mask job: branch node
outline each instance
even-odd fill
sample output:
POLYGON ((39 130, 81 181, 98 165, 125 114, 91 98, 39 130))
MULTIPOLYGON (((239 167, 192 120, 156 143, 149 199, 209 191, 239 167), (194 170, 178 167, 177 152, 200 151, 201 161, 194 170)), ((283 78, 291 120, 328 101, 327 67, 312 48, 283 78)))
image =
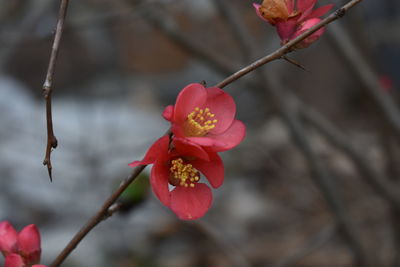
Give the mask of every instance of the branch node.
POLYGON ((51 89, 50 86, 46 85, 44 85, 42 90, 42 94, 45 99, 47 99, 49 97, 51 89))
POLYGON ((335 12, 337 17, 341 18, 342 17, 345 15, 346 11, 344 8, 341 8, 339 9, 335 12))
POLYGON ((53 134, 51 141, 51 146, 52 148, 56 148, 58 145, 58 141, 54 135, 53 134))

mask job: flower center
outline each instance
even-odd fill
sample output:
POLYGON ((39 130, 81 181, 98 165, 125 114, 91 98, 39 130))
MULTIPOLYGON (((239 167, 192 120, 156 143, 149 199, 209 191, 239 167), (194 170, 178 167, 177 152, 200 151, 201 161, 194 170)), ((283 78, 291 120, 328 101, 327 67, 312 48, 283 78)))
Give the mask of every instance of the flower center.
POLYGON ((264 0, 259 10, 260 14, 266 19, 273 24, 275 24, 277 19, 286 20, 289 16, 287 6, 287 4, 285 0, 264 0))
POLYGON ((198 137, 206 135, 209 131, 215 128, 215 124, 217 123, 217 119, 214 119, 215 115, 211 113, 209 108, 201 109, 197 106, 187 117, 187 119, 184 125, 184 127, 185 135, 191 137, 198 137))
POLYGON ((170 173, 170 177, 169 182, 173 185, 178 186, 178 185, 186 187, 195 187, 195 183, 199 182, 200 177, 199 176, 199 172, 190 164, 186 164, 183 160, 182 158, 178 158, 171 161, 170 173))

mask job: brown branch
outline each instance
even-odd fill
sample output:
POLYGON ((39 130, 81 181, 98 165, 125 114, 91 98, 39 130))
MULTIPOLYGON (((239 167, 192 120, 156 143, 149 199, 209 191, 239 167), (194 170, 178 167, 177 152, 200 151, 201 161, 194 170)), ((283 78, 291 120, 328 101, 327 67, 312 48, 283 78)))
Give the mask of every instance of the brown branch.
MULTIPOLYGON (((400 209, 400 198, 396 192, 396 190, 386 177, 381 177, 382 175, 370 165, 365 157, 351 142, 347 140, 348 138, 339 131, 329 120, 313 109, 302 102, 294 95, 290 93, 286 93, 286 97, 290 98, 297 105, 300 112, 306 121, 314 127, 330 142, 345 153, 353 162, 359 170, 362 175, 362 178, 375 190, 378 195, 387 200, 398 209, 400 209)), ((179 33, 178 29, 173 29, 170 27, 166 32, 162 27, 163 33, 178 45, 189 52, 195 51, 193 53, 198 59, 203 61, 216 71, 224 75, 226 75, 233 72, 232 67, 226 65, 225 61, 216 60, 211 52, 201 48, 194 42, 190 42, 190 39, 185 37, 179 33)), ((253 89, 261 88, 248 81, 245 84, 253 89)))
POLYGON ((146 165, 142 165, 134 168, 133 172, 122 182, 118 188, 104 203, 101 207, 99 211, 91 218, 89 220, 72 239, 68 244, 52 263, 48 266, 53 267, 61 266, 60 265, 66 258, 77 246, 86 235, 97 225, 102 221, 107 218, 111 216, 114 212, 114 207, 112 206, 114 203, 124 191, 137 177, 141 172, 145 169, 146 165))
POLYGON ((287 94, 287 97, 297 105, 300 113, 304 120, 314 127, 330 142, 345 153, 352 161, 364 179, 378 195, 387 200, 396 210, 400 211, 400 197, 396 189, 387 177, 371 166, 368 160, 361 151, 355 147, 351 140, 348 140, 348 136, 343 134, 328 120, 320 113, 316 111, 309 106, 303 103, 293 95, 287 94))
POLYGON ((352 0, 334 12, 314 26, 296 38, 290 41, 279 49, 272 53, 258 60, 236 72, 222 81, 215 86, 221 88, 226 86, 245 75, 254 70, 269 62, 279 59, 286 54, 292 51, 293 47, 315 32, 319 29, 328 24, 344 16, 349 9, 363 1, 364 0, 352 0))
POLYGON ((52 182, 52 172, 51 155, 52 149, 57 147, 58 142, 54 134, 53 128, 52 115, 52 105, 51 101, 52 91, 52 84, 56 61, 58 53, 64 26, 64 23, 67 11, 69 0, 62 0, 60 6, 58 20, 56 28, 56 31, 52 47, 49 63, 45 80, 43 86, 42 90, 43 96, 46 101, 46 111, 47 133, 47 142, 45 156, 43 164, 47 166, 49 177, 52 182))
MULTIPOLYGON (((112 216, 116 212, 120 210, 120 205, 114 204, 121 195, 125 190, 139 175, 146 167, 148 165, 142 165, 134 168, 131 174, 124 180, 122 182, 116 191, 113 192, 110 197, 108 197, 99 210, 88 221, 71 240, 67 245, 61 252, 49 267, 56 267, 60 265, 69 255, 92 229, 102 221, 112 216)), ((172 135, 170 128, 164 135, 172 135)))
MULTIPOLYGON (((305 128, 302 124, 300 118, 296 115, 296 111, 291 107, 280 87, 281 87, 276 76, 271 74, 267 77, 260 71, 259 75, 268 98, 276 103, 276 107, 280 115, 288 127, 292 139, 307 161, 311 173, 311 177, 314 183, 321 192, 333 214, 344 238, 347 242, 354 255, 356 261, 359 266, 369 266, 368 256, 362 245, 362 241, 351 218, 347 212, 339 190, 337 186, 333 181, 337 180, 327 168, 324 163, 313 149, 309 139, 305 128)), ((245 34, 246 29, 232 17, 228 20, 231 30, 236 33, 235 35, 241 43, 248 43, 245 47, 252 47, 252 41, 248 34, 245 34)), ((220 0, 219 4, 225 4, 224 0, 220 0)), ((227 4, 224 8, 229 10, 230 6, 227 4)), ((228 16, 232 13, 226 12, 226 15, 228 16)))
POLYGON ((333 25, 329 32, 332 37, 331 39, 344 59, 352 68, 352 69, 359 80, 364 86, 363 87, 373 99, 379 108, 384 117, 393 130, 398 141, 400 140, 400 111, 393 100, 390 95, 385 92, 385 90, 379 82, 379 78, 372 68, 360 53, 352 41, 348 33, 339 25, 333 25))
POLYGON ((231 264, 230 266, 237 267, 251 267, 253 266, 249 261, 243 254, 243 252, 238 248, 240 247, 230 240, 228 236, 224 233, 223 228, 215 226, 214 224, 208 223, 205 221, 199 221, 193 222, 187 221, 183 223, 193 227, 201 233, 208 237, 211 240, 219 247, 231 264))
POLYGON ((364 248, 359 234, 352 220, 347 211, 345 204, 342 199, 340 192, 335 182, 337 179, 330 173, 321 159, 315 152, 312 147, 305 129, 301 123, 295 111, 285 99, 284 96, 279 87, 279 83, 271 74, 268 77, 269 84, 268 91, 271 97, 277 102, 280 114, 288 126, 291 137, 306 159, 311 173, 311 178, 322 194, 335 217, 336 222, 341 230, 344 238, 347 242, 354 255, 357 262, 356 266, 370 266, 369 261, 369 257, 364 248))
MULTIPOLYGON (((367 265, 366 254, 363 248, 359 237, 349 217, 345 211, 343 203, 337 195, 338 193, 332 187, 330 175, 310 147, 309 142, 305 136, 303 128, 299 122, 297 117, 292 116, 286 106, 284 113, 285 120, 290 126, 297 144, 302 150, 305 155, 309 160, 311 169, 315 176, 315 180, 314 180, 323 192, 336 216, 338 222, 343 230, 345 238, 349 242, 358 262, 362 265, 367 265)), ((217 66, 217 69, 227 71, 227 68, 223 64, 219 64, 219 61, 214 60, 211 54, 204 51, 199 51, 198 46, 193 46, 191 42, 187 40, 177 31, 172 30, 171 27, 165 27, 166 24, 159 20, 156 24, 157 27, 161 29, 178 44, 184 44, 184 48, 190 52, 196 50, 194 54, 196 57, 200 54, 207 55, 207 60, 203 59, 206 63, 211 61, 213 66, 217 66)), ((277 99, 276 90, 275 90, 273 98, 277 99)), ((236 35, 240 35, 244 31, 239 31, 236 35)), ((152 20, 154 25, 154 17, 152 20)), ((242 45, 243 48, 246 45, 242 45)))
POLYGON ((286 267, 295 266, 295 263, 302 259, 324 245, 333 238, 338 231, 337 225, 333 223, 327 225, 321 230, 314 235, 304 244, 297 250, 289 255, 288 257, 281 260, 273 266, 275 267, 286 267))
MULTIPOLYGON (((146 166, 140 166, 135 168, 129 177, 123 181, 119 188, 106 200, 100 209, 80 230, 57 257, 49 267, 56 267, 60 265, 77 246, 90 231, 99 223, 113 213, 113 211, 109 209, 129 185, 141 172, 146 166)), ((284 46, 268 56, 265 57, 244 68, 238 72, 232 75, 218 84, 220 88, 224 87, 248 73, 273 60, 278 59, 287 53, 291 51, 291 48, 320 28, 343 16, 346 11, 363 0, 353 0, 348 3, 315 26, 284 46)), ((165 23, 163 26, 167 27, 165 23)))

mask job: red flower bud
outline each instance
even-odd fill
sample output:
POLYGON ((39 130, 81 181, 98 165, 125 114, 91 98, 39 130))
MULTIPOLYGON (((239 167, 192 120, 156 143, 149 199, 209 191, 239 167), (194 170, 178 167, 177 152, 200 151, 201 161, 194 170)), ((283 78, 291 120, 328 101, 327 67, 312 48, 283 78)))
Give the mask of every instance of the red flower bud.
MULTIPOLYGON (((313 9, 317 0, 297 0, 296 4, 294 0, 264 0, 261 5, 253 4, 256 10, 257 15, 264 20, 268 21, 271 25, 276 26, 277 32, 281 40, 282 44, 284 44, 300 35, 320 21, 319 17, 323 16, 327 12, 334 6, 332 4, 326 5, 316 9, 313 9)), ((324 28, 322 28, 308 37, 295 47, 297 49, 307 47, 318 39, 324 32, 324 28)))
POLYGON ((19 253, 24 259, 26 264, 31 265, 39 262, 40 260, 41 249, 40 242, 41 244, 39 231, 35 225, 32 224, 27 226, 18 234, 18 245, 19 253))
POLYGON ((13 253, 17 252, 17 233, 16 231, 11 224, 7 221, 4 221, 0 223, 0 250, 3 254, 5 256, 10 255, 8 254, 13 253))
POLYGON ((5 267, 24 267, 26 266, 23 259, 20 255, 13 253, 7 256, 5 260, 5 267))

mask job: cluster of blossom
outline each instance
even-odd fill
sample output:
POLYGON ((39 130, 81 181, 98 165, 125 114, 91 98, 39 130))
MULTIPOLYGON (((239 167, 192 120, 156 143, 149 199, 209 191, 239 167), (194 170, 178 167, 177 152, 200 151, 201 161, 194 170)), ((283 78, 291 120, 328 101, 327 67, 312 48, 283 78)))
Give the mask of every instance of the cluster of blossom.
POLYGON ((7 221, 0 222, 0 250, 5 258, 5 267, 47 267, 44 265, 36 265, 40 262, 41 248, 40 234, 36 226, 32 224, 25 227, 18 233, 11 224, 7 221))
POLYGON ((165 119, 171 123, 171 130, 172 134, 163 136, 151 146, 141 161, 134 161, 128 165, 132 167, 140 165, 153 164, 150 177, 151 185, 154 193, 163 204, 168 207, 181 219, 192 220, 202 217, 210 208, 212 201, 212 192, 208 185, 201 182, 201 173, 206 177, 210 185, 214 188, 220 187, 224 180, 224 165, 218 153, 231 149, 240 143, 245 135, 245 125, 240 121, 235 119, 236 105, 232 97, 221 89, 215 87, 205 88, 202 84, 194 83, 187 86, 179 93, 175 105, 167 106, 162 114, 165 119))
MULTIPOLYGON (((257 15, 262 19, 268 22, 275 27, 283 45, 289 41, 297 37, 321 21, 320 17, 327 13, 333 6, 333 4, 323 6, 314 10, 317 0, 297 0, 297 4, 294 0, 264 0, 261 5, 253 3, 256 10, 257 15)), ((324 33, 325 29, 323 27, 318 30, 295 46, 294 49, 306 48, 314 42, 318 40, 320 36, 324 33)))
MULTIPOLYGON (((224 178, 224 166, 218 152, 226 151, 235 147, 245 138, 245 125, 240 121, 235 119, 236 106, 232 97, 221 89, 215 87, 205 88, 202 84, 194 83, 187 86, 179 93, 175 105, 166 106, 162 116, 171 123, 171 133, 160 138, 151 146, 141 161, 134 161, 128 165, 132 167, 143 165, 153 164, 150 180, 153 191, 159 200, 168 207, 180 218, 186 220, 193 220, 202 217, 210 208, 212 201, 212 193, 210 187, 201 181, 201 173, 205 176, 212 187, 217 188, 223 184, 224 178)), ((261 5, 253 4, 259 17, 276 27, 277 32, 283 44, 297 37, 321 21, 320 17, 330 10, 333 5, 327 5, 313 10, 317 0, 264 0, 261 5)), ((39 230, 32 224, 27 226, 18 233, 9 222, 4 221, 0 223, 0 250, 5 258, 5 267, 47 267, 43 265, 37 265, 40 261, 41 248, 39 230)), ((317 40, 325 31, 321 28, 295 46, 294 49, 305 48, 317 40)))

